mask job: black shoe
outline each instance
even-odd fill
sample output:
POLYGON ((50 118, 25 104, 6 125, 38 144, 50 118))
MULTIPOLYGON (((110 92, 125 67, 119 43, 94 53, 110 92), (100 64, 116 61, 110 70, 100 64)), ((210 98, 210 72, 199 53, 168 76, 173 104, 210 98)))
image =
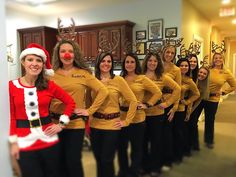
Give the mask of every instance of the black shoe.
POLYGON ((214 147, 215 146, 211 143, 206 143, 206 147, 210 149, 213 149, 214 147))
POLYGON ((160 175, 160 173, 158 172, 151 172, 150 175, 150 177, 159 177, 160 175))

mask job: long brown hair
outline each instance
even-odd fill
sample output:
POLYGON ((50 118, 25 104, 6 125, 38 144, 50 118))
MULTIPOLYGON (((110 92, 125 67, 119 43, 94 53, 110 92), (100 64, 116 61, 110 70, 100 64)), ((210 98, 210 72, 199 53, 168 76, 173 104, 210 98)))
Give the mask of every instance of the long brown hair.
POLYGON ((60 59, 59 53, 60 49, 60 46, 64 44, 70 44, 73 48, 74 56, 74 60, 73 65, 78 68, 86 70, 91 73, 92 73, 88 66, 85 63, 82 58, 82 54, 78 43, 73 41, 66 40, 62 40, 58 42, 54 48, 53 52, 52 61, 53 68, 55 71, 60 68, 62 68, 63 64, 60 59))
POLYGON ((155 70, 155 74, 157 78, 160 78, 162 75, 164 71, 164 69, 162 61, 159 54, 150 52, 145 56, 143 63, 142 64, 142 70, 144 74, 147 72, 147 63, 151 57, 152 56, 154 56, 157 60, 158 63, 156 68, 155 70))

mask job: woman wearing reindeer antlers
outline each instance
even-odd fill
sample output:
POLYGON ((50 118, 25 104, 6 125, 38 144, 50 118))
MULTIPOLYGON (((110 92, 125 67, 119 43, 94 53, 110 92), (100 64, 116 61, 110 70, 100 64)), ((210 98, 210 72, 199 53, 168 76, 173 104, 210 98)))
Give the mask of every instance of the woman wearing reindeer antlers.
MULTIPOLYGON (((167 97, 164 95, 162 95, 162 98, 153 106, 148 107, 145 111, 146 115, 146 121, 145 119, 146 125, 145 136, 143 146, 143 154, 142 169, 144 174, 150 174, 151 177, 157 177, 161 171, 162 164, 163 158, 163 153, 166 149, 163 143, 165 139, 164 128, 164 124, 165 118, 164 113, 164 109, 173 104, 177 100, 179 99, 180 95, 180 88, 178 84, 172 79, 164 73, 163 65, 160 57, 156 50, 150 50, 149 48, 149 53, 145 57, 142 66, 144 74, 150 79, 163 91, 164 87, 168 87, 174 91, 169 94, 172 96, 167 97), (149 146, 149 142, 150 144, 150 149, 149 146)), ((146 94, 144 100, 148 100, 151 95, 146 94)))
POLYGON ((214 148, 214 123, 220 97, 222 95, 228 94, 236 89, 236 80, 228 69, 225 69, 224 64, 224 54, 226 50, 224 40, 221 45, 221 46, 216 45, 213 41, 212 44, 212 53, 213 51, 211 70, 210 68, 209 89, 210 93, 209 95, 209 99, 204 100, 202 101, 202 105, 200 104, 202 108, 202 109, 198 111, 201 111, 204 107, 205 117, 204 141, 207 147, 211 149, 214 148), (229 88, 222 90, 223 85, 227 82, 229 84, 229 88))
MULTIPOLYGON (((113 72, 114 63, 112 53, 111 55, 112 50, 116 49, 119 41, 118 40, 114 43, 109 43, 101 30, 99 33, 99 45, 103 50, 98 55, 96 59, 95 71, 95 75, 103 84, 108 90, 109 94, 102 105, 93 115, 90 123, 91 129, 91 139, 92 149, 95 157, 97 168, 97 177, 114 177, 115 173, 114 166, 114 161, 115 153, 117 149, 118 141, 120 131, 123 126, 128 126, 134 117, 136 112, 137 106, 137 100, 135 96, 125 80, 120 76, 115 76, 113 72), (119 100, 123 97, 127 102, 129 107, 127 113, 125 120, 121 120, 120 115, 120 111, 119 100)), ((92 92, 92 99, 97 93, 92 92)), ((119 39, 118 33, 114 38, 119 39)))
MULTIPOLYGON (((52 61, 55 72, 54 76, 50 78, 63 88, 66 92, 70 94, 76 103, 76 108, 71 118, 71 122, 65 127, 65 131, 61 132, 59 135, 61 142, 60 144, 61 148, 61 174, 65 177, 83 177, 84 175, 81 159, 81 154, 83 143, 84 137, 86 116, 92 115, 102 104, 108 94, 108 92, 104 85, 94 77, 88 67, 83 62, 79 45, 75 42, 76 34, 73 29, 74 25, 72 25, 72 29, 70 28, 71 33, 66 33, 60 30, 60 25, 59 28, 59 34, 58 38, 59 40, 54 49, 52 61), (97 93, 97 94, 91 106, 85 109, 86 93, 88 90, 92 90, 97 93)), ((61 114, 64 107, 64 104, 58 100, 54 100, 50 106, 51 116, 55 119, 61 114)))
MULTIPOLYGON (((128 177, 126 176, 135 177, 139 177, 139 171, 141 167, 143 142, 145 127, 145 112, 144 110, 153 105, 160 99, 162 94, 159 88, 148 78, 144 75, 140 75, 142 71, 137 55, 131 52, 126 54, 124 61, 123 59, 121 75, 124 78, 135 95, 139 103, 135 116, 132 120, 129 126, 122 127, 120 134, 118 149, 118 153, 119 171, 118 177, 128 177), (131 149, 130 156, 128 156, 128 145, 129 141, 131 145, 131 149), (145 94, 148 94, 148 97, 144 103, 144 98, 145 94), (129 162, 128 158, 130 160, 130 164, 129 162)), ((125 120, 127 115, 128 105, 127 101, 122 99, 121 104, 121 119, 125 120)))
MULTIPOLYGON (((180 46, 183 39, 184 38, 181 38, 176 40, 172 39, 166 39, 164 42, 164 46, 161 53, 161 57, 164 65, 164 73, 168 75, 170 77, 180 86, 181 86, 181 74, 180 70, 175 64, 177 46, 178 47, 180 46)), ((172 120, 176 111, 178 107, 179 99, 175 102, 175 103, 165 109, 165 125, 164 123, 165 129, 165 141, 163 142, 165 145, 164 158, 162 171, 169 171, 172 164, 173 153, 173 149, 172 124, 172 120)), ((166 88, 163 89, 163 94, 167 97, 171 96, 172 89, 166 88)))

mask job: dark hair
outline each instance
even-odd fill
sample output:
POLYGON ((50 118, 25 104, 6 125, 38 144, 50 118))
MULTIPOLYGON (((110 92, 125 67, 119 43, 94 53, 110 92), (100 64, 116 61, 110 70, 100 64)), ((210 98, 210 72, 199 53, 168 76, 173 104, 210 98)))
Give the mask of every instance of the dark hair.
POLYGON ((164 69, 163 64, 161 58, 159 54, 150 52, 151 53, 149 53, 146 55, 142 64, 142 70, 144 74, 147 72, 147 63, 151 57, 152 56, 154 56, 157 60, 158 64, 155 70, 156 77, 159 78, 161 77, 164 72, 164 69))
POLYGON ((196 54, 189 54, 188 57, 189 61, 192 57, 196 58, 197 61, 197 65, 195 69, 193 70, 192 71, 190 67, 190 70, 191 76, 194 82, 198 81, 197 80, 199 67, 198 62, 198 58, 196 54))
POLYGON ((114 78, 115 74, 113 73, 114 63, 113 57, 111 53, 107 52, 100 52, 97 57, 96 59, 95 68, 95 77, 100 80, 101 80, 101 77, 100 64, 102 61, 106 56, 110 56, 111 57, 112 65, 110 72, 111 78, 114 78))
POLYGON ((55 71, 60 68, 62 68, 63 64, 60 59, 59 53, 61 45, 66 44, 70 44, 73 48, 74 56, 74 60, 73 65, 78 68, 86 70, 91 73, 92 73, 88 66, 85 64, 82 58, 82 55, 80 47, 78 43, 73 41, 66 40, 62 40, 58 42, 54 48, 53 52, 52 61, 53 68, 55 71))
MULTIPOLYGON (((48 80, 45 75, 45 69, 44 71, 45 67, 43 63, 43 67, 42 70, 39 74, 35 82, 35 86, 37 89, 38 90, 44 90, 48 88, 48 80)), ((24 62, 27 55, 21 59, 23 60, 24 62)), ((25 69, 23 66, 23 72, 25 76, 25 69)), ((40 57, 42 61, 43 61, 42 57, 37 55, 34 55, 39 57, 40 57)), ((35 54, 31 54, 33 55, 35 54)))
POLYGON ((190 64, 188 58, 187 57, 185 58, 181 58, 177 61, 176 66, 180 67, 181 63, 183 62, 187 62, 189 67, 189 69, 187 73, 185 75, 190 77, 190 72, 191 68, 190 70, 190 64))
POLYGON ((127 76, 128 74, 127 70, 125 68, 125 63, 128 56, 133 58, 134 59, 135 59, 136 66, 135 69, 135 74, 139 75, 140 73, 141 75, 142 71, 140 63, 138 58, 136 54, 130 53, 128 54, 126 54, 125 58, 122 63, 122 67, 121 74, 119 74, 123 77, 127 76))
POLYGON ((165 61, 164 55, 166 51, 166 50, 170 48, 174 48, 175 50, 175 54, 172 61, 174 64, 176 61, 177 48, 174 46, 172 45, 168 45, 166 46, 162 49, 161 56, 162 59, 164 63, 165 61))

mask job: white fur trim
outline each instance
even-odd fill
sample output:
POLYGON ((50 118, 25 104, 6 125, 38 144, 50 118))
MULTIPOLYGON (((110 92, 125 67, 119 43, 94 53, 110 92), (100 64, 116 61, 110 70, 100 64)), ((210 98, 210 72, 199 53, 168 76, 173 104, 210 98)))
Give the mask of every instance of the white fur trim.
POLYGON ((28 48, 24 50, 21 52, 19 59, 20 57, 20 60, 26 56, 26 55, 33 54, 37 55, 41 57, 42 57, 42 58, 45 63, 47 58, 45 53, 42 49, 36 48, 28 48))
POLYGON ((52 69, 45 69, 45 74, 49 76, 53 76, 54 74, 54 70, 52 69))
POLYGON ((62 116, 61 114, 59 121, 62 122, 63 122, 63 124, 67 125, 69 122, 70 121, 69 116, 63 114, 62 116))
POLYGON ((11 135, 13 136, 9 136, 9 142, 12 143, 16 143, 18 139, 17 135, 11 135))

